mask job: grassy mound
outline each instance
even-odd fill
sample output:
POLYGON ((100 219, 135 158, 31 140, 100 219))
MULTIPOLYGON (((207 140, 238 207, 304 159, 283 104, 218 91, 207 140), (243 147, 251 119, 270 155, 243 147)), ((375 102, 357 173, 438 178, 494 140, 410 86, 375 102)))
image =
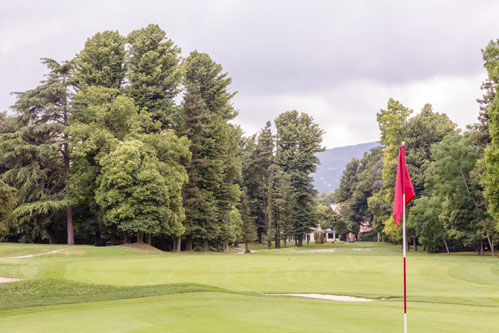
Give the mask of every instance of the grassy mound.
POLYGON ((188 283, 169 284, 127 287, 119 286, 93 284, 59 279, 39 279, 3 284, 0 285, 0 310, 26 307, 89 302, 123 299, 193 292, 229 292, 226 290, 211 286, 188 283))

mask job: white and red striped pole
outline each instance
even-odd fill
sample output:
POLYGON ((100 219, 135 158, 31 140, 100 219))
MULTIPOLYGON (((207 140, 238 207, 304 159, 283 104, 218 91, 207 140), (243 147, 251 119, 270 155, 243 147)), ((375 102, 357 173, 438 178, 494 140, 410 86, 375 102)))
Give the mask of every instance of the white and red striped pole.
MULTIPOLYGON (((402 199, 403 205, 403 284, 404 306, 404 333, 407 333, 407 316, 406 295, 406 248, 407 244, 406 235, 406 219, 405 208, 406 204, 405 195, 405 186, 402 186, 403 196, 403 201, 402 199)), ((402 142, 402 146, 406 146, 404 142, 402 142)), ((404 150, 404 155, 405 153, 405 148, 404 150)))
POLYGON ((405 160, 405 145, 403 141, 400 147, 395 188, 394 204, 393 219, 400 228, 401 217, 403 221, 402 227, 403 231, 402 247, 403 249, 403 281, 404 303, 404 332, 407 333, 407 296, 406 289, 407 285, 406 272, 406 259, 407 245, 406 222, 406 204, 412 200, 415 196, 414 191, 405 160))
POLYGON ((407 333, 407 316, 406 297, 406 244, 407 246, 406 237, 406 228, 405 207, 405 193, 403 193, 403 246, 403 282, 404 304, 404 333, 407 333))

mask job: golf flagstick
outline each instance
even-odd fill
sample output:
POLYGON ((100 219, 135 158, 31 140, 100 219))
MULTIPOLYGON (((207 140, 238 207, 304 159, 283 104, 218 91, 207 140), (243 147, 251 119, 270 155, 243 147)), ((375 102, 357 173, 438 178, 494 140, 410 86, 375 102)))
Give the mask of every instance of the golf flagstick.
POLYGON ((402 141, 399 152, 394 200, 393 218, 397 225, 400 227, 401 217, 403 221, 402 225, 403 231, 403 276, 404 308, 404 332, 407 333, 407 312, 406 281, 406 248, 407 244, 406 225, 405 206, 413 199, 415 195, 405 161, 405 146, 402 141))
MULTIPOLYGON (((404 333, 407 333, 407 316, 406 297, 406 243, 407 245, 406 238, 406 226, 405 209, 405 205, 404 203, 403 210, 403 279, 404 307, 404 333)), ((405 204, 405 191, 403 194, 403 201, 405 204)))

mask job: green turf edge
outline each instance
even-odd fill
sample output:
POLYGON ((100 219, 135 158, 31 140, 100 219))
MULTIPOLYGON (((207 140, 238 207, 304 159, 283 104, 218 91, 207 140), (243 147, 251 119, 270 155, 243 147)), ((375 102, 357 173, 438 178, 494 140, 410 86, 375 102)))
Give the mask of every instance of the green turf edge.
POLYGON ((157 285, 135 286, 117 286, 93 284, 60 279, 45 278, 0 284, 0 311, 11 309, 40 306, 80 303, 112 300, 134 298, 172 294, 196 292, 216 292, 246 294, 211 286, 191 283, 163 284, 157 285))

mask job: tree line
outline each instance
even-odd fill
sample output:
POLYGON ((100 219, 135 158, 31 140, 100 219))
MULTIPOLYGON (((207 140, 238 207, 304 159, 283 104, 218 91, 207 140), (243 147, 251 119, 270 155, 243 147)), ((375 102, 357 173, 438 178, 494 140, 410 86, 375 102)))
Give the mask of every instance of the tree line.
POLYGON ((274 120, 275 134, 269 121, 257 135, 244 136, 241 128, 231 122, 238 114, 231 100, 236 93, 230 90, 231 78, 208 54, 195 51, 183 58, 179 47, 155 24, 121 36, 118 31, 104 31, 89 38, 80 52, 71 60, 60 62, 50 59, 41 59, 48 69, 45 79, 34 89, 18 93, 11 113, 0 113, 0 238, 6 241, 95 244, 99 245, 133 242, 145 242, 169 250, 226 250, 229 245, 265 239, 277 242, 292 237, 301 245, 304 233, 317 223, 311 174, 319 162, 314 153, 321 151, 322 131, 309 115, 292 111, 283 113, 274 120))
POLYGON ((479 107, 478 122, 468 126, 463 132, 447 115, 435 112, 430 104, 426 104, 419 113, 411 117, 414 112, 394 99, 389 100, 386 108, 377 112, 377 120, 381 134, 380 140, 382 147, 375 148, 365 154, 362 159, 353 159, 344 170, 339 188, 334 192, 334 199, 342 207, 331 223, 342 235, 349 232, 358 233, 360 222, 370 221, 373 229, 372 235, 394 243, 401 242, 402 232, 391 217, 396 175, 398 148, 404 140, 406 147, 406 161, 417 198, 407 206, 407 232, 415 250, 420 243, 428 252, 443 252, 476 250, 481 256, 487 248, 494 256, 494 249, 498 243, 497 239, 499 214, 499 158, 499 98, 497 92, 499 80, 499 39, 490 43, 482 50, 484 66, 489 76, 482 84, 483 97, 477 100, 479 107))

